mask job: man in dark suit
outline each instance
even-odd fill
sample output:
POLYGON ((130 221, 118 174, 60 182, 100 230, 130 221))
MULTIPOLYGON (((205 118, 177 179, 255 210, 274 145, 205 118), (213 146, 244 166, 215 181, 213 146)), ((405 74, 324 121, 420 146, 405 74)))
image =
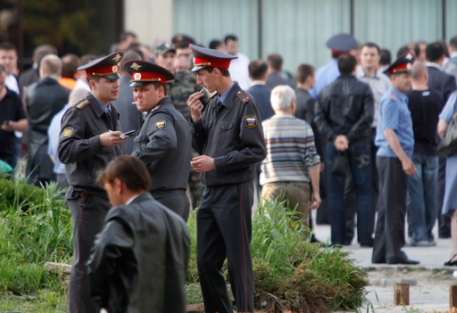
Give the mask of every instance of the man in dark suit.
POLYGON ((254 99, 258 107, 261 121, 264 121, 269 118, 275 114, 271 106, 270 99, 272 88, 266 85, 268 65, 264 61, 260 60, 256 60, 251 62, 250 63, 248 68, 249 70, 249 75, 251 79, 251 87, 247 91, 254 99))
MULTIPOLYGON (((454 77, 443 72, 441 68, 445 55, 444 50, 441 44, 436 42, 427 45, 426 54, 428 74, 429 76, 427 85, 431 88, 436 90, 441 94, 446 102, 450 95, 456 88, 456 83, 454 77)), ((439 164, 439 168, 437 190, 437 201, 439 228, 439 238, 450 238, 450 218, 446 216, 441 216, 441 208, 444 195, 445 185, 445 159, 440 159, 439 164)))
POLYGON ((40 77, 39 76, 39 70, 38 65, 43 57, 49 54, 57 55, 57 49, 53 45, 47 44, 37 46, 34 50, 32 60, 33 58, 33 63, 32 67, 22 72, 19 76, 19 85, 21 93, 24 92, 24 88, 33 83, 38 81, 40 77))
POLYGON ((287 85, 291 87, 291 88, 295 88, 293 82, 287 79, 281 75, 281 74, 283 70, 282 65, 283 67, 283 60, 280 54, 272 54, 267 57, 268 71, 268 78, 266 84, 268 87, 273 88, 279 85, 287 85))
POLYGON ((456 88, 456 82, 454 77, 443 72, 441 68, 445 57, 443 46, 439 42, 435 42, 427 45, 426 52, 427 66, 429 78, 428 82, 428 86, 437 90, 442 94, 443 98, 444 98, 446 102, 450 95, 456 88))
POLYGON ((147 169, 143 162, 131 156, 120 156, 113 160, 99 176, 98 182, 107 192, 110 202, 114 207, 108 212, 103 230, 97 237, 88 266, 91 297, 99 308, 104 308, 109 312, 122 312, 155 313, 168 312, 184 313, 186 304, 185 281, 189 255, 190 237, 185 223, 182 218, 155 200, 149 193, 151 182, 147 169))
MULTIPOLYGON (((120 84, 119 91, 119 95, 117 100, 110 102, 118 111, 120 115, 119 119, 121 126, 121 128, 124 132, 132 130, 139 131, 140 127, 139 125, 142 120, 142 113, 137 108, 134 102, 133 94, 130 85, 131 75, 127 72, 125 70, 123 66, 128 61, 141 59, 140 55, 136 52, 131 50, 125 52, 124 56, 119 64, 121 78, 119 80, 120 84)), ((130 155, 133 152, 134 140, 126 140, 124 144, 125 153, 130 155)))
POLYGON ((53 172, 53 163, 47 153, 48 147, 48 141, 47 130, 54 115, 64 107, 68 100, 70 90, 60 85, 58 81, 62 67, 62 61, 55 55, 50 54, 44 57, 40 64, 40 81, 32 84, 28 87, 26 95, 27 111, 29 119, 29 135, 28 146, 29 158, 27 164, 26 172, 29 177, 29 183, 34 183, 38 185, 55 180, 55 175, 53 172))

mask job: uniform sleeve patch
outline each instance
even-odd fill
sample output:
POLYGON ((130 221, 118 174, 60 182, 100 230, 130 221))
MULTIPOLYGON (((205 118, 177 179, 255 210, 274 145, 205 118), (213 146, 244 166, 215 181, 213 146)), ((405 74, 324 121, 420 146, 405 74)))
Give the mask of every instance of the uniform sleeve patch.
POLYGON ((249 128, 254 128, 256 127, 258 123, 256 115, 246 115, 245 118, 245 126, 249 128))
POLYGON ((163 120, 158 120, 155 124, 157 130, 166 128, 166 120, 161 119, 163 120))
POLYGON ((76 103, 76 108, 78 109, 82 109, 86 107, 88 105, 89 105, 90 102, 86 99, 87 100, 84 100, 80 102, 77 105, 76 103))
POLYGON ((70 137, 73 131, 73 129, 74 128, 68 127, 64 129, 62 133, 62 137, 65 138, 70 137))

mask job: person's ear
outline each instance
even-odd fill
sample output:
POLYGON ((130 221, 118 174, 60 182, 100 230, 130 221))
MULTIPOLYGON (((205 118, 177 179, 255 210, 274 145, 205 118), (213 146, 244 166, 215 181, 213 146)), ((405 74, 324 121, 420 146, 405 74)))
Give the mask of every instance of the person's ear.
POLYGON ((124 188, 123 183, 119 178, 116 178, 114 181, 115 190, 120 194, 122 193, 124 188))

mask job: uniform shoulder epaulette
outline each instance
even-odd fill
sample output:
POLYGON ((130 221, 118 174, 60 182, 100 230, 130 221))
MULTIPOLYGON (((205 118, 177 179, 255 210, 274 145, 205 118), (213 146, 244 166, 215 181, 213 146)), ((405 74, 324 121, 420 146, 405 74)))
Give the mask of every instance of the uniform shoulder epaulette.
POLYGON ((78 109, 82 109, 89 105, 90 104, 89 100, 85 99, 87 100, 82 100, 82 101, 76 104, 76 108, 78 109))
POLYGON ((244 104, 248 102, 250 99, 251 101, 251 97, 246 91, 240 90, 236 95, 241 101, 244 104))

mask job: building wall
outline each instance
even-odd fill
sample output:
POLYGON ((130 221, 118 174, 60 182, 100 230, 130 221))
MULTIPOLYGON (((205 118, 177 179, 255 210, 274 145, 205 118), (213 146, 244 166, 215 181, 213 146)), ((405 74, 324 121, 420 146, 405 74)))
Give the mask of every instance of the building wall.
POLYGON ((173 0, 124 0, 124 30, 133 31, 138 35, 140 42, 150 45, 157 39, 170 39, 173 35, 173 0))
POLYGON ((329 37, 340 32, 350 33, 352 28, 356 40, 362 42, 372 41, 378 43, 381 47, 390 49, 394 57, 402 45, 420 40, 431 41, 443 38, 443 1, 445 5, 446 42, 457 33, 457 0, 306 0, 133 0, 125 1, 125 29, 138 33, 140 40, 149 44, 158 38, 169 38, 176 33, 183 33, 191 35, 200 43, 207 46, 212 39, 221 39, 229 33, 236 34, 240 40, 240 51, 246 54, 250 59, 265 58, 270 53, 280 53, 285 61, 284 68, 294 73, 300 63, 309 63, 320 67, 330 59, 330 51, 324 46, 329 37))

